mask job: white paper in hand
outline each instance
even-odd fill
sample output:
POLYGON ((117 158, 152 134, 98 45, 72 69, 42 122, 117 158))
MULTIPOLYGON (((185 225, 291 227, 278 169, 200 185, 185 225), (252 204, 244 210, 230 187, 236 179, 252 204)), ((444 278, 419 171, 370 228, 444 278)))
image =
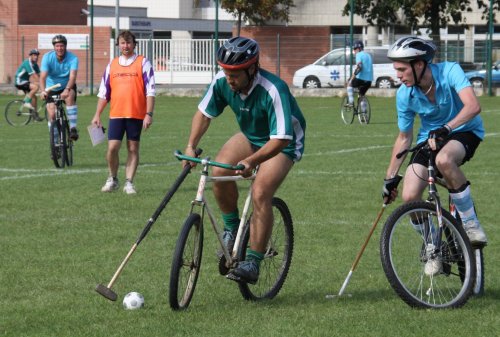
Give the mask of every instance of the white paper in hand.
POLYGON ((106 139, 105 135, 104 130, 102 127, 98 127, 94 125, 89 125, 87 128, 89 133, 92 144, 94 146, 101 143, 106 139))

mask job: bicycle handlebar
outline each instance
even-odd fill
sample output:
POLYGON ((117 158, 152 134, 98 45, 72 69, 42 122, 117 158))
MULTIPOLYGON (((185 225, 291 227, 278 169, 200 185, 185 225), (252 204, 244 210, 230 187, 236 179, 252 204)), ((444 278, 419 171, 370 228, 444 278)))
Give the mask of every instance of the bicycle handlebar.
POLYGON ((174 156, 179 160, 185 160, 197 163, 204 165, 214 166, 230 170, 242 170, 246 167, 242 164, 238 165, 234 165, 226 164, 209 160, 208 157, 202 159, 185 155, 180 152, 182 151, 177 150, 175 151, 174 152, 174 156))
POLYGON ((407 149, 406 149, 402 151, 396 155, 396 158, 399 159, 404 155, 409 152, 414 152, 423 148, 427 146, 429 146, 428 145, 427 141, 425 141, 418 144, 411 148, 407 149))

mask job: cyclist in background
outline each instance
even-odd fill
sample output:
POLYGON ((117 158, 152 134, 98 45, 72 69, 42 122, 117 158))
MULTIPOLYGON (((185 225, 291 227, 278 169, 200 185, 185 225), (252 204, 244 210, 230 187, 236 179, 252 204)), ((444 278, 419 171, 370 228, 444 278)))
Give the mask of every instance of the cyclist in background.
MULTIPOLYGON (((479 115, 481 108, 473 89, 460 66, 454 62, 431 63, 437 48, 432 42, 411 36, 401 38, 392 45, 388 52, 388 58, 392 60, 398 77, 403 84, 397 91, 396 102, 399 132, 394 145, 389 166, 384 180, 383 197, 390 203, 397 197, 398 171, 405 157, 397 159, 396 154, 410 147, 412 143, 414 119, 418 116, 421 122, 416 143, 428 142, 431 149, 438 152, 436 156, 436 166, 446 181, 450 195, 460 216, 471 243, 477 245, 487 244, 487 239, 478 219, 474 207, 470 189, 470 184, 459 167, 471 159, 484 136, 483 122, 479 115)), ((405 174, 402 197, 405 202, 420 200, 427 185, 427 167, 428 157, 421 151, 413 154, 405 174)))
POLYGON ((36 94, 39 89, 39 78, 40 70, 37 63, 40 52, 36 49, 32 49, 29 53, 29 57, 23 61, 17 70, 15 78, 15 87, 25 93, 24 106, 32 110, 36 121, 42 121, 36 110, 37 105, 36 94))
MULTIPOLYGON (((234 165, 242 164, 245 168, 235 174, 249 176, 257 166, 260 166, 252 188, 253 213, 250 226, 250 247, 246 253, 246 260, 241 262, 227 277, 233 280, 254 284, 258 281, 260 263, 263 259, 266 246, 272 232, 273 217, 272 208, 272 199, 276 191, 285 178, 295 162, 301 159, 304 148, 304 140, 306 123, 301 111, 285 82, 275 75, 259 67, 259 47, 256 41, 242 37, 232 37, 219 48, 217 55, 218 63, 223 69, 216 75, 198 106, 198 110, 193 118, 186 154, 195 157, 195 149, 208 128, 212 120, 221 114, 228 105, 235 114, 241 131, 232 136, 223 146, 216 157, 216 161, 234 165)), ((223 240, 228 250, 232 250, 239 223, 239 214, 237 206, 238 192, 236 182, 217 182, 212 186, 224 223, 223 240)), ((231 175, 235 172, 215 167, 212 172, 215 176, 231 175)))
POLYGON ((44 88, 57 84, 61 84, 60 88, 51 92, 52 95, 59 94, 61 98, 65 101, 70 128, 70 138, 74 141, 78 140, 77 121, 78 108, 76 104, 77 94, 76 80, 78 68, 78 59, 76 55, 67 50, 67 40, 65 36, 61 35, 55 35, 52 40, 54 50, 44 54, 41 64, 40 89, 42 90, 41 97, 47 101, 47 108, 49 120, 49 124, 55 119, 55 106, 53 101, 44 88))
MULTIPOLYGON (((353 88, 359 88, 359 95, 364 96, 370 87, 373 80, 373 63, 372 58, 370 54, 364 51, 364 45, 362 41, 358 40, 353 43, 353 50, 355 57, 356 66, 353 74, 347 85, 348 104, 352 106, 354 101, 354 92, 353 88)), ((366 104, 364 99, 360 108, 362 113, 366 111, 366 104)))

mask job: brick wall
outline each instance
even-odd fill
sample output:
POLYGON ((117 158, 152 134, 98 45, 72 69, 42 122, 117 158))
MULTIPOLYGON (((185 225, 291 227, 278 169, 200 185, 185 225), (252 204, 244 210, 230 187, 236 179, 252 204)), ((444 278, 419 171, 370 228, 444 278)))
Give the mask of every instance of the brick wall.
POLYGON ((46 25, 50 24, 65 25, 86 25, 87 19, 85 15, 81 16, 81 9, 87 9, 87 0, 53 0, 41 2, 40 0, 18 0, 19 6, 18 18, 20 25, 46 25))
MULTIPOLYGON (((250 27, 242 27, 240 35, 254 39, 258 42, 261 49, 260 54, 260 63, 261 67, 274 73, 279 74, 281 78, 291 86, 293 76, 296 70, 315 61, 321 56, 330 50, 330 27, 310 27, 306 26, 300 27, 270 26, 252 26, 250 27), (279 69, 277 67, 279 58, 279 69)), ((233 31, 233 35, 236 35, 236 31, 233 31)))

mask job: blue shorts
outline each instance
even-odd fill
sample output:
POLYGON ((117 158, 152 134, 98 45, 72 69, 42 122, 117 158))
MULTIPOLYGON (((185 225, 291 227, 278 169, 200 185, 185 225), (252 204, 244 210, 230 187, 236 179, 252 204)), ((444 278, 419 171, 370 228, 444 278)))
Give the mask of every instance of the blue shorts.
POLYGON ((122 141, 125 132, 127 136, 127 140, 139 142, 143 126, 143 120, 138 119, 126 118, 114 118, 109 120, 108 133, 108 140, 117 140, 122 141))

